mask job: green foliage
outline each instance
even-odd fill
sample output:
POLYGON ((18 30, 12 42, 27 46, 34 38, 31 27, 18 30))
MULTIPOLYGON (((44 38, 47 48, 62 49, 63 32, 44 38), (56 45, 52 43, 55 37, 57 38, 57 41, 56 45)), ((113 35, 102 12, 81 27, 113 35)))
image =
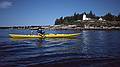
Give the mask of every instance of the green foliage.
POLYGON ((114 21, 115 20, 115 16, 110 13, 107 13, 103 18, 108 21, 114 21))
POLYGON ((119 15, 117 17, 117 21, 120 21, 120 12, 119 15))
POLYGON ((65 24, 64 25, 74 24, 78 25, 76 24, 80 24, 81 21, 82 23, 83 14, 86 14, 87 17, 92 19, 93 20, 97 20, 101 17, 105 20, 108 21, 120 21, 120 14, 117 16, 113 15, 110 13, 105 14, 104 16, 97 16, 91 11, 88 13, 84 12, 80 14, 81 13, 77 13, 75 12, 73 16, 67 16, 63 18, 64 17, 60 17, 60 18, 55 20, 55 25, 65 24))

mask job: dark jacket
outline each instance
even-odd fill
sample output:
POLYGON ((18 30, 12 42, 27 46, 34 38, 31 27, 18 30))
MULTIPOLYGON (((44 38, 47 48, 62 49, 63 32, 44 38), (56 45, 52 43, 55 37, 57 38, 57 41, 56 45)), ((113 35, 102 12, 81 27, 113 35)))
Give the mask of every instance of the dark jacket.
POLYGON ((37 32, 41 34, 45 34, 45 31, 41 30, 37 30, 37 32))

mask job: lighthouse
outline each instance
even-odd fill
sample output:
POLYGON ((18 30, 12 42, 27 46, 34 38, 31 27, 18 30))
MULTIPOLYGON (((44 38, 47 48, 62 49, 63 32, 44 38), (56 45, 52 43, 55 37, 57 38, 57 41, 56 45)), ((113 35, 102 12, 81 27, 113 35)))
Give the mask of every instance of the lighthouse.
POLYGON ((84 15, 83 13, 83 20, 91 20, 91 18, 87 18, 85 13, 84 15))
POLYGON ((86 16, 87 15, 83 14, 83 20, 86 20, 86 16))

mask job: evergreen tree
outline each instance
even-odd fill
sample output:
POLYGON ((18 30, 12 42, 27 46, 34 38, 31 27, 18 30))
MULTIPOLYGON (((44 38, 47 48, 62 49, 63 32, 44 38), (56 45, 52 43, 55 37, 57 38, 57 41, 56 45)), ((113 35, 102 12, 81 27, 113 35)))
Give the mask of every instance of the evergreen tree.
POLYGON ((120 12, 117 17, 117 21, 120 21, 120 12))
POLYGON ((112 13, 108 13, 104 16, 103 17, 104 19, 108 21, 114 21, 114 15, 110 14, 112 13))
POLYGON ((73 21, 75 21, 80 20, 79 15, 80 14, 75 12, 73 17, 73 21))
POLYGON ((60 23, 59 19, 56 19, 55 21, 55 25, 59 25, 60 23))
POLYGON ((95 13, 94 15, 92 11, 91 11, 87 14, 89 18, 94 19, 95 19, 95 13))
POLYGON ((63 23, 64 22, 63 17, 60 17, 60 23, 63 23))

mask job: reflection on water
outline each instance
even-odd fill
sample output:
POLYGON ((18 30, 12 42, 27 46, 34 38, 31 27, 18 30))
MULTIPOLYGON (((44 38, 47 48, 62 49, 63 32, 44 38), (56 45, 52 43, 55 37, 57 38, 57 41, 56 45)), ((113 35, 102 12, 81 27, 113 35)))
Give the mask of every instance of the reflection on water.
POLYGON ((29 43, 30 41, 30 43, 35 42, 34 45, 35 46, 42 47, 40 46, 44 45, 43 41, 44 43, 44 39, 39 38, 41 39, 37 38, 37 39, 25 38, 10 38, 11 41, 17 42, 18 41, 25 42, 29 43))
POLYGON ((88 44, 89 46, 89 41, 88 36, 88 34, 89 36, 88 31, 83 31, 82 35, 83 39, 83 42, 84 46, 82 47, 82 51, 83 53, 87 53, 88 49, 89 49, 88 44))
POLYGON ((18 42, 22 42, 31 43, 35 46, 42 47, 43 46, 47 46, 45 47, 50 46, 54 45, 53 46, 55 45, 53 44, 57 45, 59 43, 64 43, 68 41, 73 40, 73 41, 77 39, 75 38, 43 38, 45 39, 39 38, 10 38, 11 41, 18 42), (52 45, 49 45, 50 44, 52 45))
MULTIPOLYGON (((8 34, 11 33, 26 34, 30 34, 30 30, 0 30, 1 34, 0 32, 0 67, 9 67, 7 66, 16 67, 20 67, 33 66, 38 67, 42 66, 42 67, 46 66, 50 66, 52 67, 55 65, 60 66, 58 65, 63 65, 62 67, 66 66, 71 67, 109 67, 113 65, 119 65, 120 61, 120 41, 119 43, 120 37, 120 31, 109 31, 111 32, 105 31, 88 31, 70 30, 57 30, 53 31, 49 30, 45 32, 50 33, 82 33, 76 38, 71 39, 65 38, 54 38, 36 39, 38 38, 33 39, 29 38, 19 39, 13 38, 9 38, 8 34)), ((113 66, 116 67, 118 66, 113 66)))
POLYGON ((101 40, 105 40, 103 39, 105 35, 104 31, 99 31, 98 34, 98 38, 101 40))

